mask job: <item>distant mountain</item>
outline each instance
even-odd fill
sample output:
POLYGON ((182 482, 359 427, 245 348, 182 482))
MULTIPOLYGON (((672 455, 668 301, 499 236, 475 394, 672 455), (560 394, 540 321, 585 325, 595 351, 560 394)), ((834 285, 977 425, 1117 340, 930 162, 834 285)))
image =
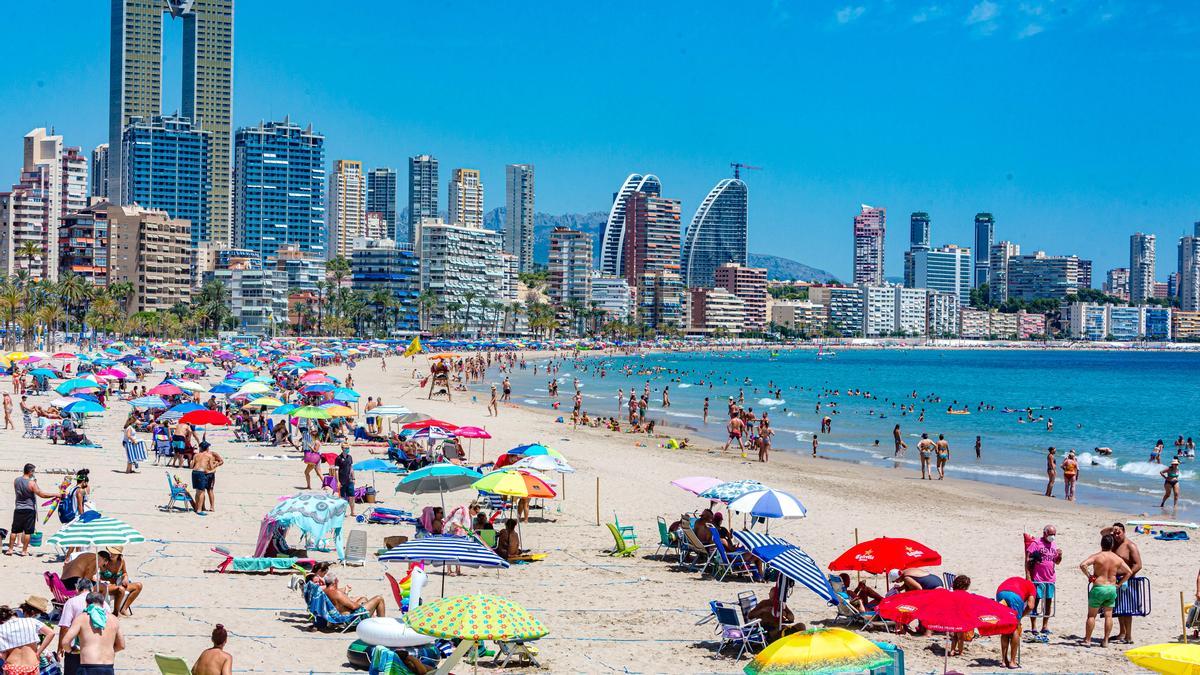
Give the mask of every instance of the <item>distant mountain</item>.
POLYGON ((826 283, 837 280, 834 276, 826 271, 809 266, 794 260, 773 255, 754 253, 748 253, 748 264, 752 267, 766 268, 768 279, 773 280, 798 280, 822 283, 826 283))

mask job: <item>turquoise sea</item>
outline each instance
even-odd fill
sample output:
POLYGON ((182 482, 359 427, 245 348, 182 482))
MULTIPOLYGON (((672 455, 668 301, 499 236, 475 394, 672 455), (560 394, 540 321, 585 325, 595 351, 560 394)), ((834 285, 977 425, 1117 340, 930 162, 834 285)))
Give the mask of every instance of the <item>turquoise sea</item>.
MULTIPOLYGON (((1165 442, 1164 463, 1174 457, 1176 437, 1200 439, 1200 353, 1063 351, 854 349, 818 356, 816 350, 783 351, 774 357, 769 351, 663 353, 636 357, 586 357, 559 363, 558 375, 562 411, 569 414, 574 378, 579 378, 584 394, 584 409, 592 415, 617 415, 617 389, 641 391, 648 380, 652 389, 648 417, 723 442, 727 398, 741 396, 757 415, 768 410, 775 430, 774 451, 811 452, 811 436, 830 407, 816 413, 816 403, 836 403, 832 434, 820 436, 820 455, 918 472, 916 441, 922 432, 946 435, 953 452, 946 476, 1009 485, 1039 493, 1044 490, 1046 447, 1056 446, 1060 464, 1068 449, 1076 450, 1081 468, 1077 500, 1130 512, 1193 519, 1200 517, 1200 490, 1196 460, 1184 460, 1179 511, 1159 510, 1162 466, 1147 461, 1157 440, 1165 442), (904 458, 893 460, 892 428, 898 422, 909 448, 904 458), (670 386, 671 408, 661 408, 661 390, 670 386), (711 398, 709 423, 702 422, 703 398, 711 398), (970 409, 970 415, 947 415, 947 406, 970 409), (982 436, 982 458, 974 457, 975 435, 982 436), (1099 456, 1093 448, 1112 447, 1112 456, 1099 456), (900 404, 916 406, 913 414, 901 415, 900 404), (851 391, 870 392, 872 398, 847 394, 851 391), (1036 421, 1023 421, 1030 406, 1036 421), (1046 418, 1053 418, 1053 431, 1048 431, 1046 418)), ((512 373, 513 401, 536 407, 548 407, 546 359, 512 373)), ((1061 471, 1054 494, 1063 497, 1061 471)))

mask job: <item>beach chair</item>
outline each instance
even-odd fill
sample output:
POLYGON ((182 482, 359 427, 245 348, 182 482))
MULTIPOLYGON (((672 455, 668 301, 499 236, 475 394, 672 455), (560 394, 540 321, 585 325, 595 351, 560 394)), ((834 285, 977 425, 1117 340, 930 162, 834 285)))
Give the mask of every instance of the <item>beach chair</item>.
POLYGON ((58 573, 49 571, 45 571, 43 576, 52 596, 52 603, 60 607, 68 600, 78 594, 77 590, 67 588, 58 573))
POLYGON ((496 549, 498 533, 493 529, 487 529, 483 530, 479 530, 476 534, 481 541, 490 548, 496 549))
POLYGON ((671 533, 664 517, 660 516, 657 519, 657 523, 659 535, 659 542, 654 554, 657 557, 664 549, 669 552, 678 547, 678 541, 676 535, 671 533))
POLYGON ((169 499, 168 503, 164 508, 168 511, 173 510, 175 502, 181 502, 183 510, 187 511, 191 510, 191 498, 185 486, 176 485, 170 472, 166 472, 166 476, 169 492, 169 499))
POLYGON ((833 623, 844 623, 849 627, 860 627, 865 630, 878 623, 885 630, 891 631, 889 623, 876 612, 871 610, 860 611, 850 603, 848 599, 839 594, 839 603, 837 607, 837 614, 833 623))
POLYGON ((1149 615, 1151 611, 1151 592, 1149 579, 1145 577, 1134 577, 1124 586, 1118 587, 1118 594, 1112 616, 1130 616, 1143 617, 1149 615))
POLYGON ((958 575, 956 573, 946 572, 942 572, 942 578, 945 590, 950 590, 954 582, 958 575))
POLYGON ((905 675, 905 663, 904 650, 898 646, 888 642, 878 641, 874 643, 893 659, 891 663, 871 670, 869 675, 905 675))
POLYGON ((1058 604, 1057 601, 1051 603, 1051 608, 1049 612, 1040 611, 1044 608, 1044 599, 1049 591, 1053 598, 1055 584, 1051 582, 1033 582, 1037 591, 1037 601, 1029 613, 1028 618, 1034 620, 1041 618, 1054 618, 1058 604))
POLYGON ((631 544, 625 540, 615 525, 611 523, 605 523, 613 537, 615 544, 614 549, 611 550, 610 555, 622 557, 631 557, 638 550, 639 545, 635 543, 631 544))
POLYGON ((154 465, 159 465, 161 459, 165 457, 169 460, 172 455, 170 435, 165 432, 157 432, 153 434, 152 439, 155 456, 154 461, 154 465))
POLYGON ((749 621, 749 614, 758 603, 756 595, 754 591, 743 591, 738 593, 737 600, 739 606, 742 614, 743 620, 749 621))
POLYGON ((361 566, 365 565, 367 553, 367 531, 358 529, 350 531, 347 537, 345 548, 345 558, 342 564, 347 565, 361 566))
POLYGON ((750 554, 747 550, 728 551, 721 540, 719 531, 714 527, 709 525, 716 556, 714 560, 717 564, 714 576, 718 581, 722 581, 731 573, 736 575, 745 574, 755 581, 761 580, 757 571, 747 560, 750 554))
POLYGON ((340 613, 325 593, 315 584, 309 583, 305 586, 308 600, 308 608, 314 627, 319 630, 324 630, 335 628, 344 633, 353 628, 361 621, 369 616, 368 612, 361 608, 349 614, 340 613), (313 589, 307 589, 309 585, 313 589))
POLYGON ((185 660, 179 657, 155 654, 154 659, 159 671, 160 675, 191 675, 191 669, 187 664, 185 660))
POLYGON ((686 528, 681 528, 678 532, 683 534, 680 549, 680 565, 687 565, 686 558, 692 553, 696 553, 696 561, 688 569, 694 570, 698 568, 701 575, 703 575, 716 556, 715 546, 711 544, 707 545, 703 544, 692 529, 686 528))
POLYGON ((497 650, 493 658, 493 666, 506 667, 515 659, 519 662, 526 662, 530 667, 541 668, 540 662, 536 658, 539 652, 536 648, 524 641, 517 640, 515 641, 496 641, 497 650))
POLYGON ((45 438, 45 429, 37 427, 33 424, 32 418, 30 413, 24 412, 22 416, 24 428, 23 438, 45 438))
POLYGON ((633 526, 624 526, 620 524, 616 511, 613 512, 614 518, 614 525, 625 540, 636 543, 637 541, 637 536, 633 526))
POLYGON ((710 604, 717 621, 721 641, 718 647, 718 654, 731 644, 738 647, 737 659, 741 659, 748 649, 752 654, 755 647, 765 648, 768 641, 766 632, 757 619, 748 622, 743 620, 739 614, 739 607, 713 600, 710 604))

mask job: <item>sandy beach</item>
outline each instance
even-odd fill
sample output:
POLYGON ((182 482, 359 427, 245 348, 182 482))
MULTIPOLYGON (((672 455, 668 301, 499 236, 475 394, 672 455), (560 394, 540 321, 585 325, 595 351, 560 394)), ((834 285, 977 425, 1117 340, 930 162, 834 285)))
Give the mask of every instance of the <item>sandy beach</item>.
MULTIPOLYGON (((467 576, 446 578, 446 594, 489 592, 515 599, 548 626, 551 633, 537 643, 547 672, 607 672, 736 673, 747 663, 717 653, 712 624, 697 626, 711 600, 733 601, 740 591, 753 590, 765 598, 769 584, 738 581, 717 582, 650 556, 658 539, 655 520, 704 507, 708 503, 670 485, 671 479, 695 475, 755 479, 798 496, 808 508, 808 519, 772 522, 770 531, 800 546, 823 566, 855 542, 855 537, 902 536, 922 541, 942 553, 944 570, 971 576, 973 591, 990 597, 1001 580, 1022 574, 1022 533, 1040 533, 1043 524, 1056 524, 1064 559, 1058 574, 1058 606, 1049 643, 1023 645, 1024 672, 1133 672, 1120 647, 1078 647, 1084 624, 1087 580, 1076 565, 1099 548, 1099 528, 1132 515, 1048 499, 1032 492, 961 480, 925 483, 910 469, 891 470, 775 452, 769 465, 706 449, 666 450, 659 439, 562 425, 547 413, 502 404, 498 418, 485 415, 486 396, 455 392, 455 402, 429 401, 415 387, 411 368, 393 356, 385 373, 372 358, 353 369, 356 391, 457 423, 486 427, 494 439, 472 446, 472 462, 521 443, 539 441, 560 450, 578 471, 566 477, 561 496, 523 528, 525 546, 550 554, 544 561, 500 571, 465 570, 467 576), (642 548, 633 558, 617 559, 604 553, 613 543, 604 523, 618 515, 622 524, 635 525, 642 548)), ((351 673, 344 654, 354 634, 307 632, 303 602, 284 577, 214 573, 220 558, 209 550, 220 544, 243 556, 251 554, 261 518, 279 496, 294 494, 304 485, 298 452, 232 441, 230 432, 210 432, 209 439, 228 463, 217 472, 216 513, 206 517, 161 510, 167 499, 165 471, 183 476, 187 471, 143 464, 139 474, 126 475, 119 430, 129 406, 116 402, 103 417, 90 419, 86 431, 103 449, 68 448, 21 437, 21 429, 3 431, 0 464, 6 475, 0 499, 6 521, 11 515, 12 482, 26 461, 37 463, 43 490, 55 489, 61 477, 54 470, 90 467, 97 508, 138 528, 150 541, 125 549, 132 576, 146 585, 132 617, 122 619, 129 646, 117 660, 118 672, 155 672, 154 653, 178 655, 191 662, 207 645, 213 623, 227 626, 236 671, 272 673, 351 673)), ((1134 622, 1135 645, 1172 641, 1179 637, 1179 591, 1191 600, 1196 572, 1195 543, 1158 541, 1131 532, 1153 587, 1153 613, 1134 622)), ((35 557, 2 559, 9 581, 0 602, 15 605, 31 594, 49 596, 41 573, 62 570, 46 547, 35 557)), ((397 613, 383 573, 403 574, 403 566, 379 564, 371 553, 366 565, 338 571, 358 594, 385 596, 389 614, 397 613)), ((942 640, 871 632, 871 639, 894 641, 905 650, 909 672, 940 672, 942 640)), ((951 659, 950 667, 977 673, 1000 670, 997 638, 974 641, 964 657, 951 659)), ((822 626, 836 614, 812 593, 798 587, 789 602, 799 621, 822 626)), ((385 505, 413 510, 437 502, 436 496, 392 495, 396 477, 380 475, 374 480, 385 505)), ((411 527, 347 523, 347 529, 365 528, 372 553, 388 534, 412 534, 411 527)), ((469 503, 473 492, 449 493, 446 504, 469 503)), ((436 598, 442 579, 434 574, 426 594, 436 598)), ((369 459, 368 448, 356 447, 355 460, 369 459)), ((44 526, 47 536, 59 527, 54 517, 44 526)), ((344 378, 347 369, 334 365, 328 372, 344 378)))

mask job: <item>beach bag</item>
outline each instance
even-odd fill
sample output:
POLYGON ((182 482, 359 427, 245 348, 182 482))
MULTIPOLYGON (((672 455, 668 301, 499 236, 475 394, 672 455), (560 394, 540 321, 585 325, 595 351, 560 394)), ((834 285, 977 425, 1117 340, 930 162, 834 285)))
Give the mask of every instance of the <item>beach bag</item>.
POLYGON ((58 506, 58 514, 60 523, 65 524, 72 522, 78 515, 76 508, 76 504, 74 497, 78 488, 74 488, 68 492, 66 496, 61 500, 58 506))

